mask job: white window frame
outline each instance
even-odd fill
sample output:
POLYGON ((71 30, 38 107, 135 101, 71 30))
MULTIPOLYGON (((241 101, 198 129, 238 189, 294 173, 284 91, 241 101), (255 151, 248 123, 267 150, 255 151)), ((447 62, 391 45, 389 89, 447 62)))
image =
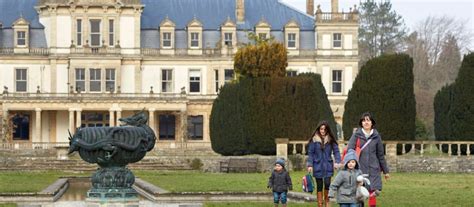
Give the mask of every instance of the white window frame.
POLYGON ((190 48, 199 48, 199 34, 200 36, 199 32, 191 32, 190 37, 191 38, 190 43, 190 48), (196 45, 193 45, 194 44, 196 45))
POLYGON ((173 91, 173 69, 169 68, 165 68, 161 69, 161 92, 166 93, 172 93, 173 91), (165 90, 165 84, 168 84, 169 88, 168 90, 165 90), (166 72, 166 76, 165 78, 165 74, 166 72), (169 77, 170 76, 172 77, 169 77))
POLYGON ((298 75, 298 71, 296 70, 286 70, 286 76, 289 77, 296 77, 298 75), (294 76, 293 74, 294 72, 294 76))
POLYGON ((343 70, 337 69, 333 70, 332 69, 331 76, 331 90, 332 94, 342 94, 343 90, 343 70), (340 85, 340 91, 335 91, 335 88, 337 88, 333 85, 338 84, 340 85), (339 76, 336 76, 334 75, 338 73, 339 73, 339 76))
POLYGON ((332 41, 333 45, 332 43, 333 48, 342 48, 342 33, 333 33, 333 43, 332 41), (337 43, 340 46, 336 46, 337 43), (336 38, 337 37, 339 38, 336 38))
POLYGON ((83 26, 82 19, 76 19, 76 45, 78 46, 82 46, 83 40, 82 42, 83 26))
POLYGON ((189 69, 189 79, 188 77, 189 83, 189 93, 201 93, 202 89, 201 90, 202 85, 201 87, 202 74, 200 69, 189 69), (199 91, 192 91, 191 83, 198 83, 199 85, 199 91), (199 73, 199 76, 195 76, 191 75, 194 73, 199 73))
POLYGON ((89 68, 89 92, 102 92, 102 72, 101 68, 89 68), (94 83, 98 83, 99 85, 99 86, 98 90, 93 90, 92 85, 94 83))
POLYGON ((106 68, 105 71, 105 90, 110 92, 111 91, 115 91, 116 81, 116 72, 115 68, 106 68), (109 84, 112 84, 113 86, 112 88, 108 87, 109 84))
POLYGON ((15 92, 28 92, 28 69, 26 68, 15 68, 15 79, 14 77, 15 83, 15 92), (25 83, 25 90, 18 90, 18 84, 20 82, 25 83), (20 76, 20 78, 18 78, 18 76, 19 74, 20 76), (24 74, 21 73, 24 72, 24 74), (19 73, 20 71, 20 74, 19 73))
POLYGON ((83 92, 87 91, 86 90, 86 69, 84 68, 75 68, 74 81, 75 79, 75 90, 77 93, 78 89, 78 82, 83 82, 83 86, 80 91, 83 92), (79 75, 78 77, 78 71, 82 71, 83 75, 83 79, 78 79, 79 75))
POLYGON ((163 32, 162 35, 163 35, 162 42, 163 48, 172 48, 172 32, 163 32), (165 45, 165 42, 170 44, 168 45, 170 46, 165 45), (167 36, 169 35, 169 37, 165 37, 167 36))
POLYGON ((27 42, 26 31, 16 31, 17 41, 17 46, 21 47, 25 47, 27 42), (23 41, 23 44, 20 44, 20 41, 23 41), (22 34, 23 34, 23 36, 19 35, 22 34))
POLYGON ((231 32, 225 32, 224 35, 224 45, 232 47, 233 45, 233 33, 231 32))
POLYGON ((287 36, 287 48, 292 48, 292 49, 296 48, 296 33, 288 33, 287 36), (290 46, 290 44, 295 44, 292 46, 290 46))
POLYGON ((108 23, 109 23, 108 37, 109 39, 109 46, 113 47, 114 46, 115 38, 115 27, 114 23, 115 23, 114 19, 109 19, 108 23))
POLYGON ((258 33, 258 36, 260 40, 264 40, 267 39, 267 33, 258 33))
POLYGON ((89 19, 90 37, 90 46, 93 47, 101 47, 102 45, 101 30, 102 32, 102 20, 100 19, 89 19), (97 32, 92 32, 92 26, 93 22, 98 22, 99 24, 99 31, 97 32), (93 42, 93 35, 98 35, 98 39, 99 43, 98 45, 94 45, 93 42))

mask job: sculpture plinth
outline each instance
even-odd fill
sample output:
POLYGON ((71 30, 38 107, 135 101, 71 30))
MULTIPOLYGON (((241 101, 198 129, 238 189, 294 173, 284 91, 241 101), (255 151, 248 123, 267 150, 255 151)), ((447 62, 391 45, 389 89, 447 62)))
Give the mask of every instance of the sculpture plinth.
POLYGON ((88 127, 79 129, 74 135, 69 138, 70 141, 69 154, 78 151, 81 158, 87 162, 92 163, 96 163, 101 167, 92 175, 92 186, 87 195, 87 199, 106 200, 124 200, 137 199, 138 194, 132 187, 135 180, 135 175, 125 166, 129 163, 138 162, 145 156, 147 152, 153 149, 156 139, 154 132, 147 124, 148 119, 143 111, 130 117, 118 119, 126 124, 118 127, 88 127))

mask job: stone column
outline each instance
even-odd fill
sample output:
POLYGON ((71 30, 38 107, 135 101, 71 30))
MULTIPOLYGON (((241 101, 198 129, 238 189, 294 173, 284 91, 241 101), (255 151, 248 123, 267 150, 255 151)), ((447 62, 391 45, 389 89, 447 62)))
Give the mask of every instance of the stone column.
POLYGON ((79 109, 76 111, 76 128, 82 127, 81 126, 81 111, 83 110, 79 109))
POLYGON ((43 142, 41 134, 41 108, 35 108, 35 113, 36 111, 35 118, 35 133, 36 141, 43 142))
POLYGON ((5 109, 4 107, 2 115, 2 119, 0 123, 2 123, 1 127, 0 125, 1 135, 5 137, 7 136, 6 134, 5 127, 4 129, 3 125, 8 123, 4 123, 4 121, 8 122, 9 121, 8 116, 9 116, 8 109, 5 109))
POLYGON ((116 126, 120 126, 120 121, 119 120, 121 117, 121 109, 119 109, 115 112, 117 113, 116 120, 116 126))
POLYGON ((187 112, 186 110, 182 110, 180 113, 180 123, 181 139, 179 140, 181 143, 182 147, 186 146, 185 143, 187 140, 188 133, 187 128, 187 112))
MULTIPOLYGON (((397 170, 397 144, 395 143, 388 143, 387 141, 386 146, 386 154, 385 156, 391 172, 396 172, 397 170)), ((414 150, 413 148, 412 150, 414 150)), ((414 146, 413 147, 414 149, 414 146)))
POLYGON ((148 124, 151 129, 152 127, 152 129, 155 133, 156 135, 155 122, 155 115, 154 117, 155 110, 154 108, 150 108, 149 111, 149 120, 148 124))
POLYGON ((109 126, 111 127, 115 126, 115 111, 111 109, 109 111, 109 126))
POLYGON ((287 138, 277 138, 275 139, 276 147, 276 154, 277 158, 285 158, 285 160, 287 160, 288 154, 287 150, 288 148, 289 139, 287 138))
POLYGON ((73 109, 69 109, 69 130, 71 134, 74 134, 75 133, 74 120, 75 122, 74 117, 74 111, 73 109))

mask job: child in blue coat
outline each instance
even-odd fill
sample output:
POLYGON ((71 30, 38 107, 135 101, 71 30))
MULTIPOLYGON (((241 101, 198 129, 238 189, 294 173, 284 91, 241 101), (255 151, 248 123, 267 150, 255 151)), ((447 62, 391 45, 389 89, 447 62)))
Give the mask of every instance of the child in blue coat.
POLYGON ((322 121, 312 135, 309 141, 308 146, 308 156, 307 167, 308 172, 313 172, 313 176, 315 177, 317 186, 317 197, 318 207, 323 207, 323 183, 325 188, 324 195, 325 205, 329 207, 329 202, 328 195, 329 187, 334 170, 334 168, 338 167, 341 160, 340 154, 339 150, 338 145, 329 125, 327 121, 322 121), (332 156, 334 156, 334 161, 332 156))

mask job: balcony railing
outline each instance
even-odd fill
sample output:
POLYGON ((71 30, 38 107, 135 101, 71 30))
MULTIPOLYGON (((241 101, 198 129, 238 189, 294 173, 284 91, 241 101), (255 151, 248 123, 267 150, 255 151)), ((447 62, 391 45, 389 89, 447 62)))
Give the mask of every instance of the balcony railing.
POLYGON ((359 18, 359 17, 358 13, 351 13, 353 12, 347 13, 342 12, 334 13, 326 12, 322 12, 320 13, 316 13, 316 22, 325 23, 336 22, 340 22, 357 23, 359 18))
POLYGON ((71 53, 74 54, 101 54, 105 55, 110 54, 114 55, 122 53, 120 48, 110 47, 74 47, 72 48, 71 49, 71 53))
MULTIPOLYGON (((474 141, 384 141, 385 152, 387 152, 387 146, 393 146, 402 150, 400 155, 412 155, 423 156, 428 154, 432 155, 463 156, 468 155, 473 155, 473 153, 470 149, 474 146, 474 141), (443 154, 443 148, 447 152, 443 154)), ((288 151, 288 155, 303 154, 303 155, 307 154, 307 147, 308 141, 289 141, 288 144, 290 151, 288 151)), ((339 142, 340 145, 347 145, 348 141, 339 142)))
MULTIPOLYGON (((170 56, 170 54, 161 54, 160 49, 158 48, 141 48, 141 54, 145 56, 170 56)), ((204 49, 198 49, 202 51, 202 55, 205 56, 212 56, 214 55, 219 56, 222 54, 220 49, 208 48, 204 49)), ((188 55, 192 56, 196 56, 197 55, 190 54, 188 53, 189 49, 184 49, 180 48, 178 49, 174 49, 174 56, 188 56, 188 55)), ((199 50, 197 49, 192 49, 195 50, 199 50)))
POLYGON ((13 55, 17 54, 22 55, 38 55, 40 56, 45 55, 43 56, 49 55, 50 51, 49 52, 49 48, 28 48, 28 52, 15 53, 15 49, 13 48, 0 48, 0 55, 13 55))
POLYGON ((182 100, 213 100, 218 96, 214 94, 207 95, 201 94, 192 94, 170 93, 112 93, 106 92, 108 93, 5 93, 1 94, 2 100, 93 100, 102 99, 100 100, 119 99, 131 100, 142 99, 167 100, 171 99, 182 100))

